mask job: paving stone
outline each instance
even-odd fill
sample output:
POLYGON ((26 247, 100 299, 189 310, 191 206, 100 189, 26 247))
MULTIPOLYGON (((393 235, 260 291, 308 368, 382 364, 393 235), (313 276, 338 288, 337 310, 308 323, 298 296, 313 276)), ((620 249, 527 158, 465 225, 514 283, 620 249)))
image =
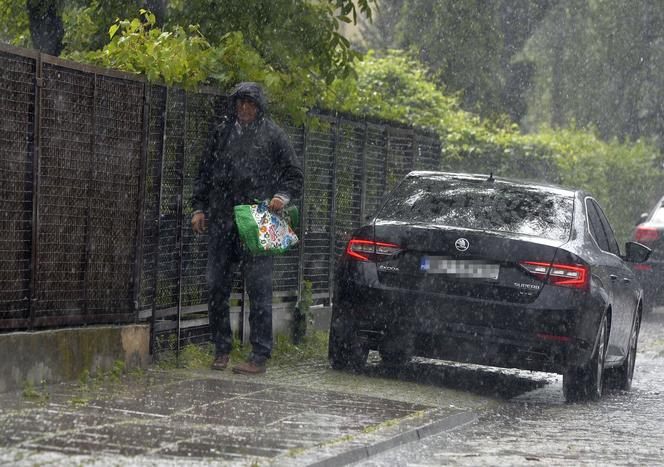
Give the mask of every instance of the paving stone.
MULTIPOLYGON (((393 424, 422 414, 441 410, 441 405, 447 406, 442 413, 459 411, 457 406, 450 408, 447 402, 464 400, 460 391, 425 386, 376 374, 369 368, 365 374, 356 375, 331 371, 325 362, 316 361, 271 365, 266 375, 255 377, 210 371, 184 371, 150 372, 141 378, 130 378, 89 391, 76 384, 47 387, 48 397, 38 401, 27 401, 16 394, 0 394, 0 459, 44 459, 43 453, 49 453, 57 459, 68 459, 91 465, 108 461, 115 465, 163 463, 212 463, 247 464, 275 460, 298 463, 293 453, 318 449, 325 450, 343 440, 353 447, 353 437, 375 430, 383 424, 393 424)), ((485 397, 466 396, 467 407, 479 407, 490 403, 485 397)), ((364 441, 359 440, 354 443, 361 446, 364 441)))

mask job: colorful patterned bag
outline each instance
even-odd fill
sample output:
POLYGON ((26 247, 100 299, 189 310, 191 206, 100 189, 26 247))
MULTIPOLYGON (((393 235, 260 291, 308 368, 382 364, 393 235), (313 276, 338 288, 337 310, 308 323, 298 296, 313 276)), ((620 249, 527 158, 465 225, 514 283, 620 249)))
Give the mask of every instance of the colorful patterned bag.
POLYGON ((297 226, 300 217, 296 206, 292 206, 284 209, 283 213, 278 214, 268 211, 268 202, 264 201, 258 204, 246 205, 235 205, 234 210, 235 221, 241 240, 252 255, 275 255, 282 254, 297 244, 299 240, 294 230, 297 226))

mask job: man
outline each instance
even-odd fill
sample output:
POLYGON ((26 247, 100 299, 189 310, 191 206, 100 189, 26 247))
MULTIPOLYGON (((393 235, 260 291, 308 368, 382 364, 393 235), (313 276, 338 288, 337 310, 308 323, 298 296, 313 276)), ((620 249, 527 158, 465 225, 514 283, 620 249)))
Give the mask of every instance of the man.
POLYGON ((214 128, 206 145, 195 182, 192 203, 192 227, 195 233, 202 234, 208 224, 209 236, 207 279, 209 287, 209 315, 212 339, 215 346, 215 359, 211 368, 221 371, 228 366, 232 340, 229 303, 233 280, 233 265, 239 263, 243 265, 250 305, 250 338, 252 349, 248 361, 233 366, 233 372, 245 374, 260 374, 265 372, 266 361, 270 358, 272 346, 272 280, 273 258, 268 256, 252 256, 242 247, 234 221, 233 206, 241 204, 255 204, 256 200, 269 200, 269 210, 281 211, 290 200, 300 196, 304 176, 285 132, 266 116, 266 99, 260 86, 246 81, 236 86, 231 95, 231 108, 235 113, 229 121, 214 128), (206 211, 210 221, 206 223, 206 211))

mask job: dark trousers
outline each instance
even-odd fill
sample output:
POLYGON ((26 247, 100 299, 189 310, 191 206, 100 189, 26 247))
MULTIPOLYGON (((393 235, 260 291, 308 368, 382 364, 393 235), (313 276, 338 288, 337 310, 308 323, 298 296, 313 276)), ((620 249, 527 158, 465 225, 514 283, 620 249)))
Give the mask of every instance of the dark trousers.
POLYGON ((207 276, 209 291, 209 316, 212 340, 215 346, 215 352, 217 356, 230 353, 232 346, 232 337, 229 302, 233 283, 233 271, 237 265, 242 267, 250 303, 250 341, 252 345, 250 360, 260 364, 270 358, 273 340, 272 327, 272 284, 273 258, 268 256, 253 256, 243 250, 234 223, 229 221, 210 225, 209 234, 207 276))

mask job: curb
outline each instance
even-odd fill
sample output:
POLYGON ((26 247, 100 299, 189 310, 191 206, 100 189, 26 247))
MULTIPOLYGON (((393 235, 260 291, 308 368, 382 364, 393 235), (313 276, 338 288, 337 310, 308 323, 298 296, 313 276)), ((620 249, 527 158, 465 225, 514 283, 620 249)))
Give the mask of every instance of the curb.
POLYGON ((420 440, 427 437, 455 429, 475 421, 479 418, 475 412, 468 411, 453 414, 426 424, 422 426, 402 432, 397 435, 381 441, 365 446, 358 447, 330 456, 322 460, 307 464, 309 467, 337 467, 346 465, 368 459, 376 455, 401 445, 420 440))

